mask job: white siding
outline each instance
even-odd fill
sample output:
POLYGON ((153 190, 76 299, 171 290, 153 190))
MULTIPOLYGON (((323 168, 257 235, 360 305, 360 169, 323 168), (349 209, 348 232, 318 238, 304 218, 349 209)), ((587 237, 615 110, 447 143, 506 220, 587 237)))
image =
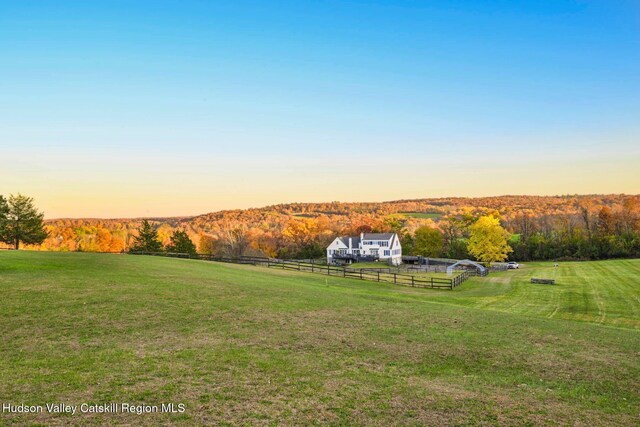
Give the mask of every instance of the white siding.
POLYGON ((351 247, 352 242, 352 238, 347 237, 343 239, 337 238, 327 247, 327 259, 329 263, 333 262, 333 256, 335 253, 358 254, 364 256, 376 256, 381 260, 390 260, 393 265, 397 265, 401 263, 402 255, 402 249, 397 234, 388 239, 377 239, 369 238, 365 239, 361 234, 359 245, 351 247), (343 243, 342 239, 348 242, 348 245, 343 243))

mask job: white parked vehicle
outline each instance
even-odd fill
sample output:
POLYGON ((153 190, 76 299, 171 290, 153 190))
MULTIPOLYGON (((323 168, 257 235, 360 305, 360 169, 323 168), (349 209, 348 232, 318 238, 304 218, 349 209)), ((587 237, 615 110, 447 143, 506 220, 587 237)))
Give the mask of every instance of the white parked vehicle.
POLYGON ((519 264, 517 262, 513 261, 507 263, 507 268, 510 269, 519 269, 519 264))

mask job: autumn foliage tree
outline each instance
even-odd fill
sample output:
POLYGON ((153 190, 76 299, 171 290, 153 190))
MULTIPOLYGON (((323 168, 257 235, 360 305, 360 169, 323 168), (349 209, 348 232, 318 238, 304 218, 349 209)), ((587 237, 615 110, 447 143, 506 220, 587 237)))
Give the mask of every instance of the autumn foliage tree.
POLYGON ((271 232, 262 232, 254 236, 252 245, 254 249, 266 256, 273 258, 277 256, 280 242, 279 241, 280 239, 271 232))
MULTIPOLYGON (((442 232, 444 240, 442 255, 447 258, 462 259, 471 257, 468 251, 470 228, 480 216, 492 215, 500 218, 500 224, 513 235, 508 244, 515 250, 508 257, 516 261, 570 259, 596 259, 640 257, 640 195, 613 195, 509 196, 474 198, 449 198, 410 200, 375 203, 290 203, 255 209, 218 211, 190 218, 156 218, 153 223, 158 229, 158 240, 164 245, 170 245, 173 231, 184 229, 198 246, 198 252, 220 255, 229 253, 231 239, 227 230, 244 229, 238 247, 248 254, 284 258, 312 258, 325 256, 327 245, 337 236, 352 236, 372 232, 398 232, 404 254, 414 254, 415 232, 424 225, 442 232), (430 213, 429 219, 411 213, 430 213)), ((139 220, 61 218, 45 221, 45 231, 50 233, 43 243, 29 245, 32 249, 71 251, 119 251, 134 244, 140 224, 139 220)))
POLYGON ((438 257, 442 254, 444 243, 444 239, 442 233, 437 229, 426 226, 422 226, 415 230, 414 244, 414 248, 413 250, 415 255, 419 255, 427 257, 438 257))
POLYGON ((223 244, 225 255, 235 258, 239 258, 245 255, 246 252, 250 245, 249 235, 245 227, 237 227, 229 230, 225 230, 223 238, 223 244))
POLYGON ((325 256, 326 247, 335 236, 336 232, 332 230, 330 220, 325 216, 321 216, 317 218, 310 218, 294 219, 288 222, 282 233, 284 243, 284 247, 279 252, 282 257, 295 258, 315 258, 325 256))
POLYGON ((33 203, 33 198, 19 194, 17 195, 11 195, 7 201, 4 197, 0 196, 0 241, 13 245, 16 250, 19 249, 20 243, 27 244, 40 244, 49 236, 44 225, 44 214, 38 211, 33 203))
POLYGON ((211 255, 215 254, 218 248, 217 242, 212 236, 202 233, 201 232, 199 236, 198 251, 199 253, 211 255))
POLYGON ((468 251, 479 261, 488 263, 506 260, 508 255, 512 250, 508 243, 509 233, 501 226, 498 218, 491 215, 487 215, 481 217, 469 227, 470 233, 470 237, 468 243, 468 251))

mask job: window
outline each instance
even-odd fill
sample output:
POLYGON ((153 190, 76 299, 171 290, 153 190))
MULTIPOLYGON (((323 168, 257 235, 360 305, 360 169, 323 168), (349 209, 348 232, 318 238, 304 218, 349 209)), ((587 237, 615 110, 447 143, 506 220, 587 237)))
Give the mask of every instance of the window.
POLYGON ((384 256, 390 256, 390 250, 384 250, 384 256))
POLYGON ((387 241, 378 241, 378 245, 382 247, 387 247, 389 246, 389 242, 387 241))

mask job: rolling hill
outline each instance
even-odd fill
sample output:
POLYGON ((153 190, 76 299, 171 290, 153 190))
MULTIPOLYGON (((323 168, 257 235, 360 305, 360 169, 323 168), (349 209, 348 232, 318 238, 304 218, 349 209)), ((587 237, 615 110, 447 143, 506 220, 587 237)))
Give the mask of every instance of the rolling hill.
MULTIPOLYGON (((407 200, 373 203, 291 203, 252 209, 218 211, 192 217, 148 218, 158 229, 160 238, 167 245, 171 234, 175 229, 184 229, 199 248, 212 248, 207 242, 223 242, 230 230, 242 229, 250 243, 251 254, 284 257, 309 257, 308 253, 318 254, 335 236, 357 234, 361 230, 394 231, 410 237, 419 226, 438 227, 450 242, 463 236, 470 220, 484 214, 498 212, 506 229, 520 237, 519 241, 523 246, 518 259, 546 259, 551 255, 533 253, 536 242, 526 247, 528 238, 537 233, 547 242, 565 247, 569 258, 585 258, 584 252, 598 252, 596 247, 581 252, 574 248, 591 231, 584 228, 605 225, 601 232, 620 241, 606 250, 606 256, 595 256, 599 258, 634 256, 638 250, 635 237, 624 237, 639 233, 640 221, 640 195, 574 195, 570 196, 512 196, 407 200), (583 206, 589 210, 587 223, 581 210, 583 206)), ((73 251, 119 252, 130 247, 142 218, 122 219, 69 218, 47 220, 48 239, 40 246, 31 246, 30 249, 73 251)), ((448 249, 447 257, 462 258, 467 256, 448 249)), ((608 245, 599 245, 600 250, 608 245)))

